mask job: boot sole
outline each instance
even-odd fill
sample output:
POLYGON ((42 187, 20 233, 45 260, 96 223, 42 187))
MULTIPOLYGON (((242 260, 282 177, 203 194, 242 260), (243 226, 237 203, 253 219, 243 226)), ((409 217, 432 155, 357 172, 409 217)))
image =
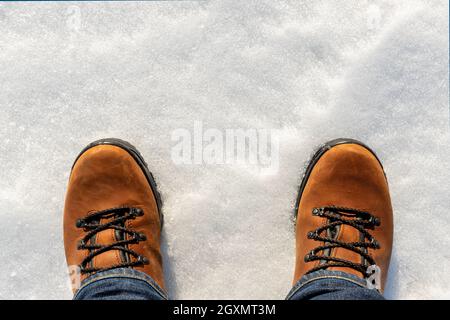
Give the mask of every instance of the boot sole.
POLYGON ((107 138, 94 141, 84 148, 79 154, 73 164, 72 170, 79 158, 88 150, 94 147, 101 145, 110 145, 118 147, 128 152, 138 164, 144 173, 151 188, 153 193, 156 200, 158 212, 160 220, 161 229, 162 229, 163 223, 164 218, 162 212, 162 201, 160 193, 158 192, 157 185, 154 179, 153 175, 149 169, 148 166, 140 152, 133 145, 126 141, 120 139, 114 138, 107 138))
POLYGON ((327 142, 319 147, 314 154, 310 160, 308 165, 303 175, 301 184, 299 188, 298 196, 296 201, 295 212, 295 219, 297 218, 299 206, 303 192, 312 171, 319 159, 328 151, 332 148, 338 145, 347 144, 355 144, 359 145, 363 147, 373 154, 378 161, 382 169, 385 176, 386 177, 383 166, 380 160, 373 150, 363 143, 359 141, 354 139, 344 138, 339 138, 327 142))

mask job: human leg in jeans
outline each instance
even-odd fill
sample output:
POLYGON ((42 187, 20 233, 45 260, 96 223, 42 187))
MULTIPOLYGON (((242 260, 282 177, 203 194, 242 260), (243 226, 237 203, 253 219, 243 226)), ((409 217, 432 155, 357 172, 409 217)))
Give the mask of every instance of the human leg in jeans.
POLYGON ((84 149, 74 163, 70 177, 65 203, 64 218, 64 239, 67 262, 70 270, 75 299, 135 300, 144 299, 158 300, 167 299, 164 286, 164 280, 160 247, 160 237, 162 224, 161 203, 152 175, 139 152, 127 142, 116 139, 105 139, 94 142, 84 149))
POLYGON ((294 286, 287 298, 293 300, 319 299, 332 300, 383 299, 382 293, 385 285, 390 260, 393 237, 393 217, 388 185, 381 163, 373 152, 362 143, 351 139, 337 139, 327 143, 316 152, 307 169, 300 188, 297 204, 296 241, 296 260, 294 280, 294 286))

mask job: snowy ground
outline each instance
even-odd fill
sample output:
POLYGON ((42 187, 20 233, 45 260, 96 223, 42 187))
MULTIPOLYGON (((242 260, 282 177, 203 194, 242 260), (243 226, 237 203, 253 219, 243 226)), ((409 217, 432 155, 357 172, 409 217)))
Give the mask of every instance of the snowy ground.
POLYGON ((448 78, 448 1, 245 1, 41 3, 0 3, 0 178, 0 272, 0 299, 70 299, 71 295, 67 281, 61 229, 64 198, 69 170, 76 155, 87 143, 98 138, 114 136, 129 140, 139 148, 154 172, 164 200, 166 221, 164 232, 167 279, 172 298, 259 298, 275 299, 284 298, 290 288, 294 261, 294 236, 291 216, 301 172, 313 149, 322 142, 340 136, 361 139, 374 148, 384 162, 390 184, 395 212, 395 246, 387 294, 387 298, 450 298, 450 234, 450 152, 448 78), (207 128, 280 129, 280 164, 278 174, 266 175, 245 166, 219 165, 176 165, 171 158, 173 130, 181 128, 192 130, 195 121, 202 121, 207 128))

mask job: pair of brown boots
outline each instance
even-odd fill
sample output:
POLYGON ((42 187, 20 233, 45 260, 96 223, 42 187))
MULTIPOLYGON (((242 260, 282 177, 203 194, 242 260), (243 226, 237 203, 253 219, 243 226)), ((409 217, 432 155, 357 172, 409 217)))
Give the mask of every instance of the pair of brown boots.
MULTIPOLYGON (((165 288, 160 245, 160 237, 163 218, 161 214, 161 202, 153 177, 140 153, 130 143, 117 139, 104 139, 92 143, 81 152, 73 166, 66 196, 64 218, 64 238, 67 264, 78 269, 79 281, 71 280, 74 284, 97 272, 118 268, 133 268, 151 276, 161 288, 165 288)), ((351 139, 337 139, 327 143, 318 150, 308 166, 300 187, 296 210, 297 217, 296 230, 296 260, 294 278, 294 284, 304 275, 317 270, 335 270, 353 274, 365 279, 369 276, 367 269, 376 265, 381 271, 381 292, 384 288, 391 254, 393 235, 393 215, 387 181, 381 163, 373 152, 362 143, 351 139)))

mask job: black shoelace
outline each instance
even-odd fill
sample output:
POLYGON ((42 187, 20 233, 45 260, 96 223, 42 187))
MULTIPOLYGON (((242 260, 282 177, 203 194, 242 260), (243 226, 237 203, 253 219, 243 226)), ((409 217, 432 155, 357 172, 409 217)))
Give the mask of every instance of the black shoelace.
POLYGON ((87 233, 80 241, 78 245, 78 250, 89 250, 89 254, 84 258, 80 265, 80 270, 81 274, 85 274, 125 267, 132 267, 141 265, 145 265, 149 263, 148 259, 132 250, 128 248, 128 244, 136 244, 147 239, 145 235, 134 231, 125 226, 127 220, 132 220, 144 214, 143 210, 139 208, 125 207, 120 207, 99 211, 89 215, 83 219, 79 219, 76 223, 76 228, 83 228, 87 233), (125 258, 124 262, 103 268, 95 268, 91 266, 92 259, 101 254, 111 250, 118 250, 123 257, 133 257, 134 259, 125 258), (104 245, 95 243, 91 241, 98 233, 107 229, 111 229, 122 235, 121 239, 109 244, 104 245), (100 223, 101 219, 109 219, 109 221, 103 224, 100 223))
POLYGON ((327 207, 314 208, 312 214, 319 217, 328 218, 327 223, 315 230, 307 234, 308 239, 324 242, 324 244, 314 249, 304 257, 304 262, 319 261, 322 263, 307 272, 308 273, 332 267, 346 267, 351 268, 360 272, 366 277, 366 271, 368 266, 376 264, 374 260, 368 253, 368 248, 376 249, 380 249, 380 245, 366 229, 372 230, 380 224, 380 219, 369 213, 355 209, 332 206, 325 206, 327 207), (359 242, 344 242, 335 239, 336 229, 343 225, 348 225, 358 230, 361 236, 359 242), (336 248, 344 248, 353 251, 361 256, 361 264, 336 257, 330 256, 329 252, 336 248), (321 255, 317 254, 322 251, 321 255))

